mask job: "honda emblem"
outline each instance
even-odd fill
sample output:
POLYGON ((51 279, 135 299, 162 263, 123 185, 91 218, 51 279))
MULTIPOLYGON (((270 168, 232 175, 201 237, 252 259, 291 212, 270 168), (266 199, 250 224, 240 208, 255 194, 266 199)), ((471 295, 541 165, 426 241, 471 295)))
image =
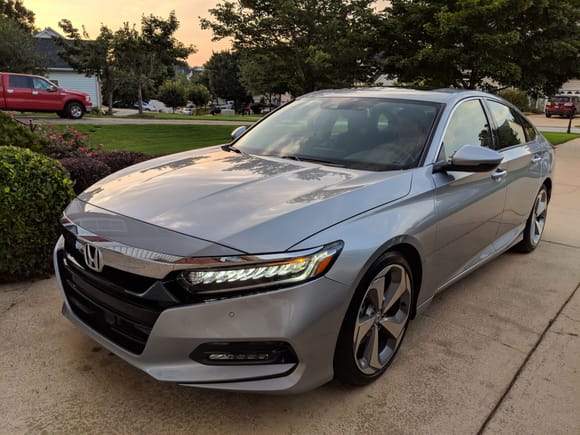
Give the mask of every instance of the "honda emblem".
POLYGON ((85 244, 83 250, 84 258, 86 266, 94 271, 98 272, 102 272, 104 266, 103 257, 101 251, 95 246, 89 244, 85 244))

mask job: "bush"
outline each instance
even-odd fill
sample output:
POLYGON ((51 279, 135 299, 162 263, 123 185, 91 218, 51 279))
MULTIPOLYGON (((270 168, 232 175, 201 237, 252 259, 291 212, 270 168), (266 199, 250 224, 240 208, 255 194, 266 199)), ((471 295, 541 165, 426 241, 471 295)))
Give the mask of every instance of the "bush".
POLYGON ((0 144, 14 146, 22 148, 27 148, 37 152, 42 150, 46 144, 44 140, 32 131, 28 126, 18 123, 13 117, 6 113, 0 111, 0 144))
POLYGON ((509 89, 505 89, 498 92, 497 95, 512 103, 517 107, 523 112, 530 111, 528 94, 525 91, 509 89))
POLYGON ((51 157, 58 159, 73 157, 89 157, 96 156, 104 146, 101 144, 94 146, 89 143, 90 135, 79 131, 74 128, 69 126, 63 131, 53 128, 48 127, 39 129, 38 134, 44 142, 44 146, 41 152, 51 157))
POLYGON ((61 164, 67 169, 70 174, 70 178, 74 181, 74 193, 79 194, 90 186, 111 173, 111 168, 106 164, 94 158, 78 157, 74 157, 70 158, 65 158, 60 160, 61 164))
POLYGON ((59 219, 63 210, 73 197, 72 182, 59 162, 30 150, 11 146, 0 146, 0 232, 2 239, 0 246, 0 281, 9 281, 40 276, 52 272, 52 251, 60 233, 59 219))
POLYGON ((113 151, 109 152, 104 152, 93 158, 104 163, 110 167, 112 173, 132 165, 140 162, 148 160, 152 158, 152 156, 142 153, 138 152, 124 151, 113 151))

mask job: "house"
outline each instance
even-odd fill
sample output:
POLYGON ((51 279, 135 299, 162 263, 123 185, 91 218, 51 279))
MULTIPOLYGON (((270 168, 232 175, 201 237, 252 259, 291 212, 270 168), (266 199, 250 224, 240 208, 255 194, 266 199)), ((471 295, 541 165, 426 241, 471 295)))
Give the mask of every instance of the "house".
POLYGON ((81 73, 75 72, 70 65, 59 56, 62 49, 52 38, 60 38, 64 37, 54 30, 48 27, 34 36, 37 50, 39 54, 45 58, 47 62, 47 72, 46 77, 62 88, 84 92, 90 95, 93 106, 100 108, 102 103, 100 83, 96 76, 87 76, 81 73))

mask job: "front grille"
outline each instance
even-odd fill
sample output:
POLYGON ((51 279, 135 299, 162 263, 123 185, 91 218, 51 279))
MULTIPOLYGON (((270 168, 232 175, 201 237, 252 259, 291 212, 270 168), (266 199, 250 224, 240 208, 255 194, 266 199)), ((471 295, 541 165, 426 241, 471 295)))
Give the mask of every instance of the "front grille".
MULTIPOLYGON (((105 276, 101 276, 86 269, 72 261, 66 259, 67 251, 61 251, 58 255, 59 268, 64 291, 73 313, 94 330, 128 351, 135 354, 142 354, 153 325, 163 310, 178 304, 165 300, 158 300, 144 299, 126 292, 135 290, 124 287, 117 282, 111 281, 105 276)), ((157 284, 163 287, 163 284, 154 280, 153 286, 157 284)))

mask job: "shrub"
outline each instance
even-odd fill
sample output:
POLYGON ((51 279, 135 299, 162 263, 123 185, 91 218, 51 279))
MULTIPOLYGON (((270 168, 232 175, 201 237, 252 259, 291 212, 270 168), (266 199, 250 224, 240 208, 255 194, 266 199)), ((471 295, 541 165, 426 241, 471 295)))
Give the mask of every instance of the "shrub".
POLYGON ((112 169, 106 164, 94 158, 78 157, 72 157, 70 158, 65 158, 60 160, 61 164, 67 169, 70 174, 70 178, 74 181, 74 191, 77 195, 102 178, 110 174, 112 169))
POLYGON ((152 158, 152 156, 142 153, 138 152, 124 151, 113 151, 109 152, 104 152, 93 158, 104 163, 110 167, 112 173, 132 165, 152 158))
POLYGON ((497 95, 501 97, 510 102, 520 109, 522 112, 530 110, 529 105, 529 100, 528 95, 525 91, 510 89, 505 89, 498 92, 497 95))
POLYGON ((38 129, 38 134, 43 140, 45 144, 41 152, 49 156, 58 159, 73 157, 91 157, 97 155, 104 146, 101 144, 94 146, 89 143, 90 135, 79 131, 74 128, 69 126, 63 131, 54 128, 46 127, 38 129))
POLYGON ((72 181, 68 178, 65 170, 59 162, 30 150, 11 146, 0 146, 0 232, 2 239, 0 246, 0 281, 9 281, 45 275, 52 271, 52 251, 60 232, 59 219, 63 210, 73 197, 72 181))
POLYGON ((0 144, 5 145, 9 145, 24 148, 28 148, 37 152, 43 149, 46 144, 44 140, 32 131, 30 127, 17 122, 13 117, 6 113, 0 111, 0 144))

